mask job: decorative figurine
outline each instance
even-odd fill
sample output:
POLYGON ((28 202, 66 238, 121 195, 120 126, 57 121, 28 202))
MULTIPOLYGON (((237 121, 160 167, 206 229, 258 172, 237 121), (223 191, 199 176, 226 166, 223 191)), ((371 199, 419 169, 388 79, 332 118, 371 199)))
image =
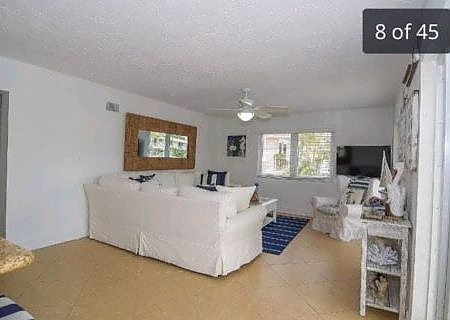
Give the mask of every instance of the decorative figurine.
POLYGON ((375 286, 374 287, 374 296, 378 299, 384 299, 386 296, 387 291, 389 284, 387 279, 386 276, 380 274, 374 281, 375 286))

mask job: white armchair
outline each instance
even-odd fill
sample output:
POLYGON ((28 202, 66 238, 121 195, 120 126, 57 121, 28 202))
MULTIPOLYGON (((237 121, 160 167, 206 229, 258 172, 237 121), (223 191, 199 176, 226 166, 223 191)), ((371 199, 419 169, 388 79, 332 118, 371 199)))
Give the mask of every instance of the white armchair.
MULTIPOLYGON (((362 205, 358 204, 347 204, 339 205, 339 199, 327 197, 313 197, 311 201, 313 209, 313 215, 312 228, 317 231, 328 234, 333 238, 344 241, 348 241, 362 238, 362 225, 360 220, 362 212, 362 205)), ((339 197, 344 193, 351 178, 344 176, 337 176, 336 180, 339 197)))

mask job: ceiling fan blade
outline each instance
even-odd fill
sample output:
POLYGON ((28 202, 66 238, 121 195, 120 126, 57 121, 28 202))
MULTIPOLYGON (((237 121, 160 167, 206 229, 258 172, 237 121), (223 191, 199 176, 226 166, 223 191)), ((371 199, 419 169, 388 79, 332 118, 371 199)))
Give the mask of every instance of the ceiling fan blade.
POLYGON ((206 110, 206 114, 230 114, 239 112, 240 108, 218 108, 216 109, 212 109, 206 110))
POLYGON ((271 113, 287 113, 289 109, 288 107, 284 106, 256 106, 255 109, 256 110, 271 113))
POLYGON ((257 110, 256 112, 255 110, 255 116, 260 119, 265 120, 270 119, 272 116, 272 114, 265 112, 257 110))

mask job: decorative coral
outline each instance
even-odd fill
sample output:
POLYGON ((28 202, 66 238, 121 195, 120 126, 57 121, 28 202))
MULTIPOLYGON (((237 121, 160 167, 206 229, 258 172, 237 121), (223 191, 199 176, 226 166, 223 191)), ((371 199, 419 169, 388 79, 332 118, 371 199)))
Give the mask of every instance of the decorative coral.
POLYGON ((367 251, 367 257, 369 261, 381 266, 388 265, 397 265, 399 262, 399 256, 398 252, 391 247, 380 243, 373 243, 368 246, 367 251))

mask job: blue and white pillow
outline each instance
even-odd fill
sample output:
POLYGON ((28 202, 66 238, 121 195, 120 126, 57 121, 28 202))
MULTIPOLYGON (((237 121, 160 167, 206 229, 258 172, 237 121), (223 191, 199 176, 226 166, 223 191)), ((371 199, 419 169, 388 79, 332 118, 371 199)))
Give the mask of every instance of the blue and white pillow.
POLYGON ((348 185, 348 188, 352 188, 363 189, 367 191, 369 187, 371 180, 370 178, 359 178, 355 179, 351 179, 348 185))
POLYGON ((136 178, 134 177, 129 177, 130 180, 132 180, 136 181, 140 183, 144 183, 148 182, 154 178, 155 176, 155 174, 151 174, 149 175, 138 175, 140 176, 136 178))
POLYGON ((366 198, 369 187, 370 187, 371 179, 362 177, 360 178, 352 178, 349 182, 345 192, 340 200, 340 204, 362 204, 366 198))
POLYGON ((212 191, 216 192, 217 190, 216 186, 214 185, 197 185, 197 188, 203 189, 205 190, 212 191))
MULTIPOLYGON (((225 180, 227 173, 226 171, 220 172, 221 171, 216 171, 208 170, 206 184, 211 185, 220 185, 224 186, 225 184, 225 180)), ((201 181, 202 186, 204 184, 203 182, 205 181, 201 181)))

